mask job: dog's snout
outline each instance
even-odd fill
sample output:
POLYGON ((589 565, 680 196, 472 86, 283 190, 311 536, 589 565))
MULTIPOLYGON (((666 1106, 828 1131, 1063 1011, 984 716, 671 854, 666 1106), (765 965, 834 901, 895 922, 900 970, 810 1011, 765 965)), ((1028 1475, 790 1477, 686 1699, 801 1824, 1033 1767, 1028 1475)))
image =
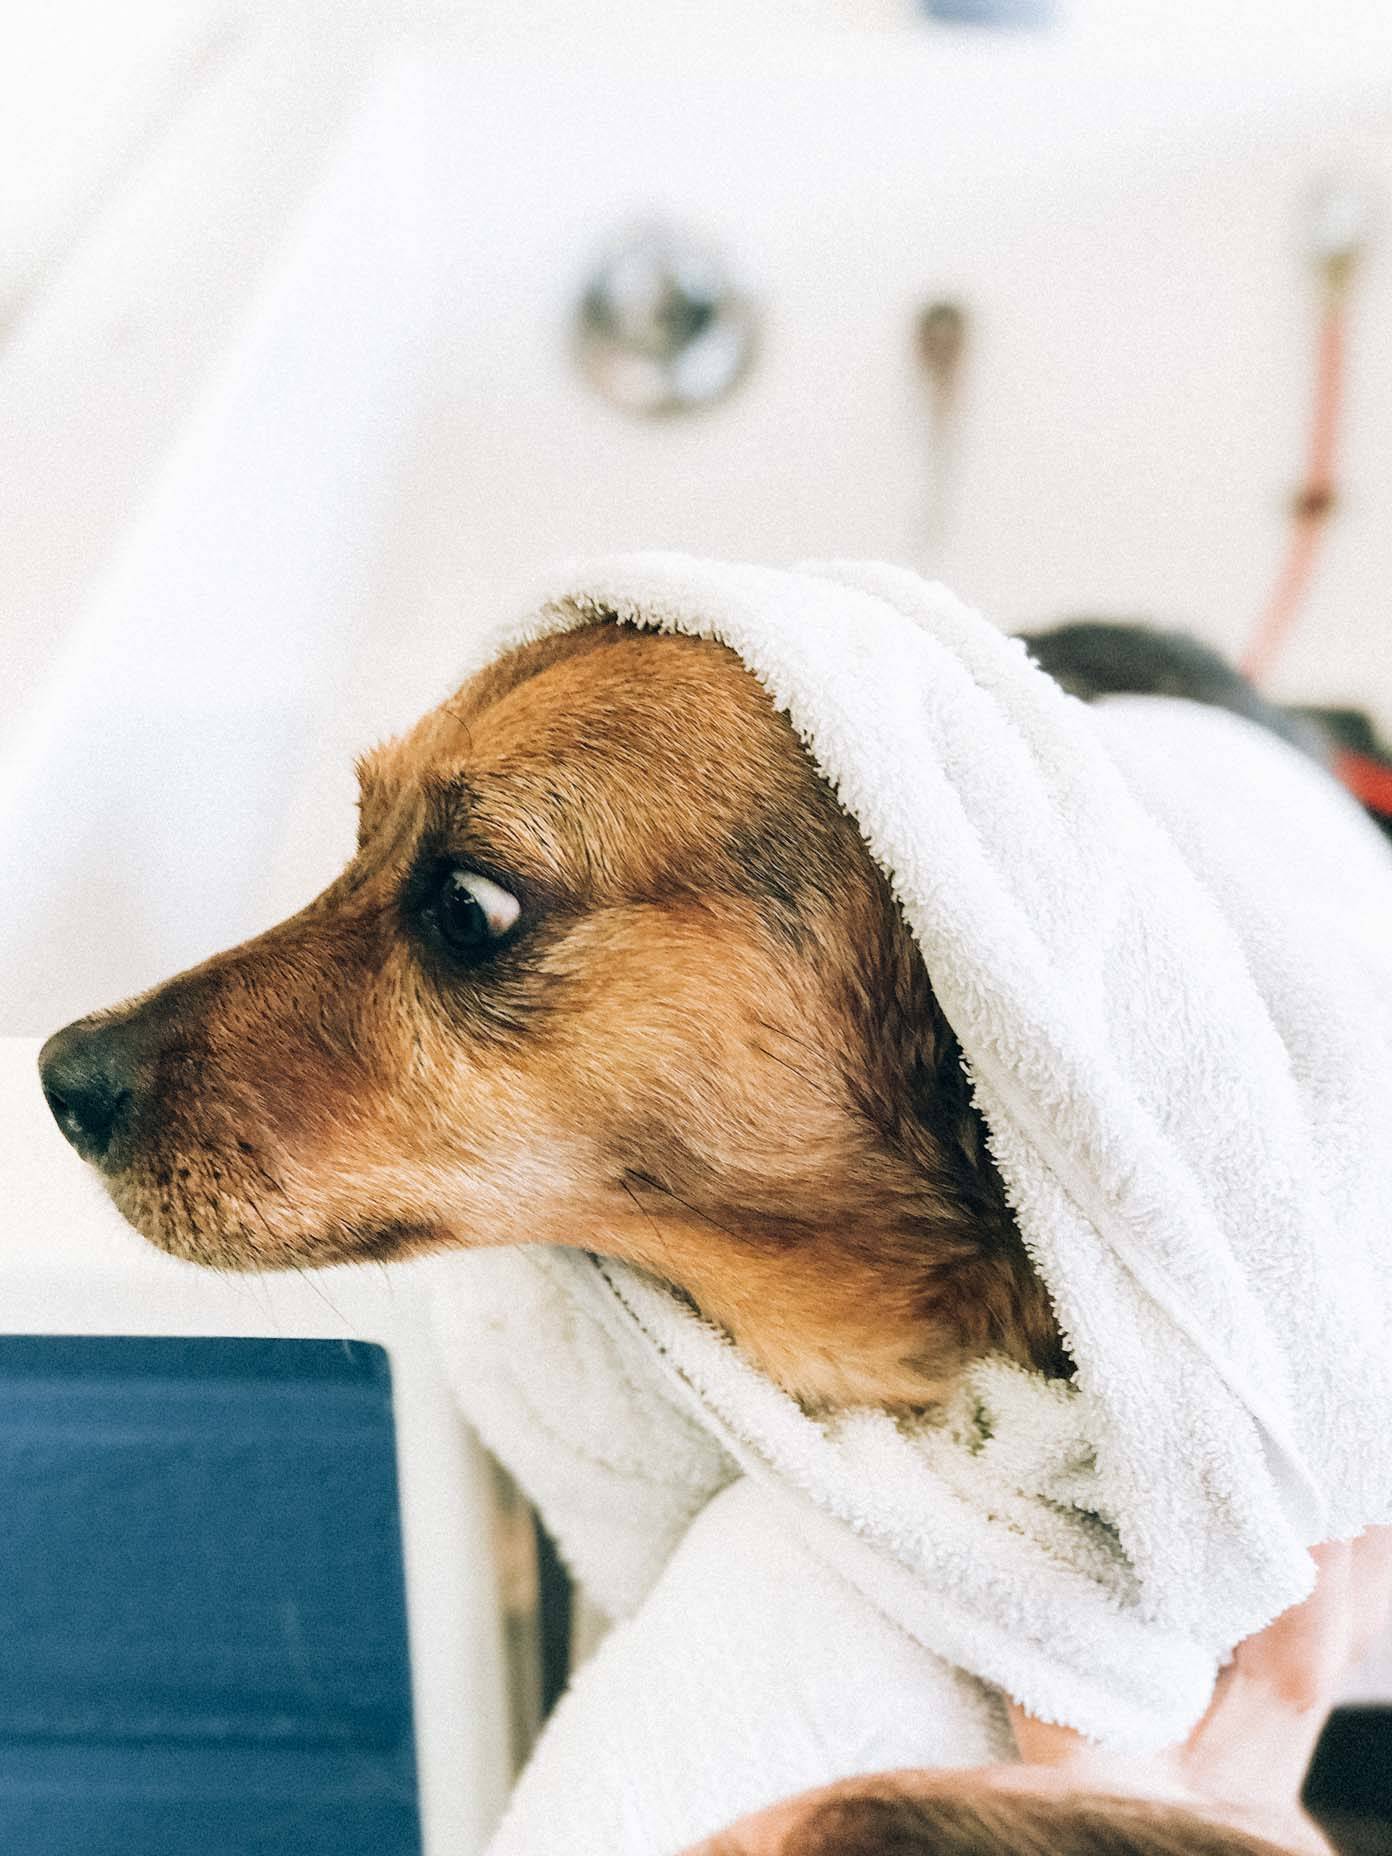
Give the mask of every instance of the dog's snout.
POLYGON ((107 1159, 119 1128, 130 1113, 135 1091, 135 1049, 129 1026, 120 1019, 96 1024, 83 1019, 60 1030, 43 1045, 38 1060, 44 1096, 63 1134, 83 1158, 101 1164, 107 1159))

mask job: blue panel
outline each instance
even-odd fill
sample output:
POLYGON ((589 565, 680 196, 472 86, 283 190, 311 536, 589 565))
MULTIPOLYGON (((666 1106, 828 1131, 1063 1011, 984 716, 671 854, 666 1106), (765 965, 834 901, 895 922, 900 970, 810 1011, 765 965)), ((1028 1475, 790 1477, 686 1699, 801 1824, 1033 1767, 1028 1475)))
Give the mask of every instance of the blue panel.
POLYGON ((1047 25, 1053 22, 1056 10, 1055 0, 921 0, 930 16, 945 20, 977 25, 1014 27, 1047 25))
POLYGON ((417 1856, 420 1850, 389 1367, 380 1347, 332 1342, 0 1336, 0 1848, 48 1856, 417 1856))

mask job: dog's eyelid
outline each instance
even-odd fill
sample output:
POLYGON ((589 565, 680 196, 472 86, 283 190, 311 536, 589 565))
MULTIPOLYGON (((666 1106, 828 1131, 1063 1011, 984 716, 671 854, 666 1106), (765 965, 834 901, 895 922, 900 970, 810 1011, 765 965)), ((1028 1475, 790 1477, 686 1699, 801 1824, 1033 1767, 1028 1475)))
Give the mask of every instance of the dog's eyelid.
POLYGON ((518 896, 527 912, 573 899, 564 878, 540 848, 546 834, 539 828, 529 828, 524 815, 510 817, 505 810, 503 828, 496 834, 503 841, 495 846, 478 791, 466 775, 424 774, 418 789, 425 804, 426 823, 417 841, 415 865, 419 871, 447 862, 462 870, 472 870, 518 896))

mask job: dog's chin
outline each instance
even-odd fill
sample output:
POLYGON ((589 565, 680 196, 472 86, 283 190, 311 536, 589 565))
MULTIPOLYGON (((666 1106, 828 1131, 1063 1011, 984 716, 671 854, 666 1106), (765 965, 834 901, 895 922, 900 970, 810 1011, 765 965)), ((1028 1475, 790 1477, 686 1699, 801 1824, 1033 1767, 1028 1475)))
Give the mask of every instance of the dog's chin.
POLYGON ((251 1201, 206 1199, 165 1189, 155 1190, 128 1176, 107 1181, 110 1197, 127 1222, 154 1247, 180 1260, 222 1273, 254 1273, 313 1270, 337 1265, 397 1261, 444 1248, 450 1240, 434 1223, 385 1213, 332 1217, 313 1227, 288 1220, 279 1206, 270 1215, 251 1201))

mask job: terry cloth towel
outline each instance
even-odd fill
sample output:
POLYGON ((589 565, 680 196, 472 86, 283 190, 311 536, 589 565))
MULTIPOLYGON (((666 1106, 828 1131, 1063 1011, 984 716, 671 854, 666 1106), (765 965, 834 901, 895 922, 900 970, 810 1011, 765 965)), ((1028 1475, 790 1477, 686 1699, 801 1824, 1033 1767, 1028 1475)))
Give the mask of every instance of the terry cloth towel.
POLYGON ((672 1856, 751 1811, 838 1778, 910 1767, 980 1765, 1013 1757, 1013 1741, 999 1694, 929 1653, 805 1546, 776 1492, 744 1476, 706 1504, 635 1616, 617 1626, 580 1671, 559 1703, 519 1783, 487 1856, 672 1856))
POLYGON ((909 1425, 868 1410, 812 1419, 661 1286, 614 1261, 543 1249, 460 1255, 440 1266, 440 1322, 464 1408, 537 1501, 583 1585, 616 1617, 636 1611, 697 1513, 738 1475, 770 1491, 797 1542, 928 1653, 1111 1745, 1154 1746, 1182 1734, 1203 1709, 1218 1659, 1311 1588, 1310 1544, 1392 1519, 1392 1143, 1392 865, 1381 837, 1322 770, 1242 718, 1172 699, 1126 697, 1089 708, 1066 695, 1011 641, 941 587, 890 567, 830 563, 789 572, 645 554, 581 566, 541 591, 475 654, 476 669, 519 642, 605 618, 716 639, 732 648, 784 711, 887 874, 958 1041, 1024 1241, 1051 1295, 1078 1371, 1061 1385, 992 1359, 971 1369, 949 1406, 909 1425))

